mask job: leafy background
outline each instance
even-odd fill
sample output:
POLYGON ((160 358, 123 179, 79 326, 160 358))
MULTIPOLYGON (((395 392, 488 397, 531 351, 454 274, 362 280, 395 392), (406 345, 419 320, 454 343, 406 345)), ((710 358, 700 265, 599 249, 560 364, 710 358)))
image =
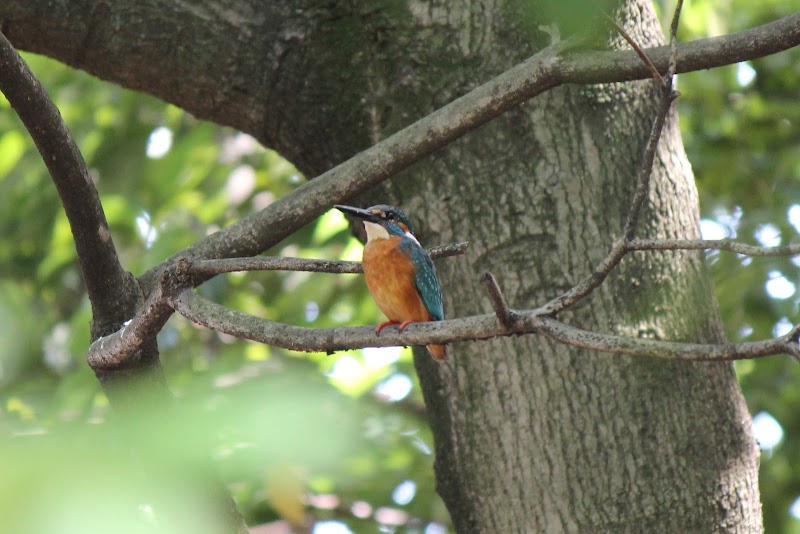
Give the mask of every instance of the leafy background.
MULTIPOLYGON (((703 218, 702 232, 710 238, 727 237, 765 246, 793 244, 800 239, 800 112, 797 96, 800 85, 800 50, 796 49, 754 61, 719 69, 682 75, 679 80, 681 125, 685 146, 696 176, 703 218)), ((800 401, 800 370, 795 360, 785 356, 736 363, 736 370, 755 423, 756 435, 762 446, 760 482, 766 532, 800 532, 800 413, 795 409, 800 401)), ((725 253, 708 254, 726 332, 730 340, 754 340, 782 334, 799 321, 797 285, 800 281, 800 258, 768 258, 752 259, 725 253)), ((682 39, 722 34, 769 22, 800 9, 798 1, 734 2, 689 2, 683 22, 682 39)))
MULTIPOLYGON (((150 438, 198 453, 193 436, 212 436, 202 440, 250 524, 298 520, 308 511, 321 522, 316 532, 446 532, 450 521, 434 489, 430 436, 409 350, 393 349, 355 351, 333 355, 293 353, 216 334, 174 316, 158 338, 168 382, 188 414, 184 423, 150 438)), ((128 451, 114 439, 108 402, 85 361, 90 313, 67 221, 39 156, 8 103, 0 97, 0 470, 0 523, 7 532, 104 531, 127 501, 139 502, 136 482, 130 480, 128 451), (107 480, 112 474, 128 481, 109 496, 107 480), (102 490, 111 505, 87 511, 102 490)), ((290 164, 238 131, 198 121, 175 107, 98 80, 43 57, 24 56, 55 101, 74 134, 94 175, 123 264, 137 276, 183 246, 260 208, 298 186, 304 180, 290 164)), ((800 52, 793 50, 754 62, 679 76, 681 129, 700 192, 704 235, 768 245, 795 243, 800 231, 800 100, 800 52)), ((800 410, 800 369, 788 356, 735 364, 762 446, 761 488, 767 532, 800 532, 800 410)), ((299 273, 248 273, 220 276, 200 288, 211 300, 258 316, 314 327, 375 323, 381 318, 358 276, 299 273)), ((723 318, 730 340, 760 339, 779 334, 798 320, 798 259, 749 259, 726 253, 708 253, 723 318)), ((728 33, 773 20, 800 8, 800 1, 732 0, 725 2, 696 1, 686 4, 679 38, 686 40, 728 33)), ((340 214, 331 211, 266 254, 356 260, 361 251, 340 214)), ((669 15, 674 4, 666 0, 657 6, 669 15)))

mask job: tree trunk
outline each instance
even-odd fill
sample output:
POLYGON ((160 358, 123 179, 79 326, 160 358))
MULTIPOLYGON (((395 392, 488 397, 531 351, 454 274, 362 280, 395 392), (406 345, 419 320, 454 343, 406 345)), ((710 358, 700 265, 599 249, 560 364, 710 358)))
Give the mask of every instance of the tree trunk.
MULTIPOLYGON (((435 435, 437 482, 458 532, 761 532, 761 520, 757 487, 758 451, 750 430, 750 419, 730 364, 664 362, 571 349, 540 337, 530 336, 455 345, 451 365, 437 365, 421 350, 415 357, 435 435)), ((438 262, 449 317, 481 313, 492 309, 479 278, 485 270, 495 273, 513 308, 533 308, 586 277, 621 234, 636 182, 636 173, 655 112, 657 95, 651 82, 588 87, 568 86, 547 93, 464 138, 362 199, 364 204, 387 202, 402 206, 421 223, 421 239, 427 246, 467 239, 471 244, 466 258, 438 262)), ((702 253, 641 253, 629 258, 598 292, 567 317, 569 322, 588 329, 660 339, 715 342, 723 336, 702 253)), ((525 28, 514 28, 507 16, 476 25, 467 10, 438 21, 455 36, 420 62, 437 68, 403 80, 414 92, 413 104, 402 108, 403 92, 383 85, 367 94, 382 95, 374 110, 392 109, 374 125, 381 138, 395 130, 405 110, 413 116, 429 112, 485 78, 475 75, 500 72, 535 51, 525 46, 525 28)), ((698 238, 697 194, 673 113, 661 141, 639 236, 654 238, 698 238)), ((630 2, 618 15, 642 47, 662 42, 661 30, 648 2, 630 2)), ((431 44, 429 38, 418 41, 419 49, 431 44)))
MULTIPOLYGON (((436 441, 436 475, 440 492, 460 533, 537 532, 760 532, 761 524, 757 479, 758 451, 751 434, 749 417, 730 364, 666 362, 571 349, 539 336, 455 344, 449 364, 439 365, 420 350, 416 360, 436 441)), ((309 176, 316 175, 531 55, 549 39, 537 27, 554 21, 517 11, 523 3, 485 0, 457 3, 351 2, 345 8, 309 1, 286 11, 279 7, 205 1, 188 11, 143 3, 135 16, 117 1, 45 11, 40 0, 13 1, 0 11, 6 33, 19 46, 41 51, 105 77, 177 102, 198 115, 237 126, 284 153, 309 176), (156 38, 166 19, 186 50, 180 71, 169 68, 181 52, 156 38), (83 41, 67 36, 54 44, 53 39, 71 25, 86 28, 83 41), (111 46, 126 33, 132 42, 111 46)), ((495 273, 513 308, 534 308, 586 276, 622 231, 641 155, 655 111, 656 95, 651 82, 565 87, 548 92, 504 115, 365 195, 360 202, 399 204, 415 221, 423 245, 469 240, 468 256, 438 262, 449 318, 488 311, 491 307, 478 278, 485 270, 495 273)), ((672 340, 719 342, 723 336, 701 253, 669 252, 632 254, 604 286, 564 318, 578 326, 599 331, 672 340)), ((639 236, 657 238, 697 237, 698 231, 697 195, 673 114, 662 136, 639 236)), ((643 47, 663 40, 650 1, 628 0, 616 16, 643 47)))

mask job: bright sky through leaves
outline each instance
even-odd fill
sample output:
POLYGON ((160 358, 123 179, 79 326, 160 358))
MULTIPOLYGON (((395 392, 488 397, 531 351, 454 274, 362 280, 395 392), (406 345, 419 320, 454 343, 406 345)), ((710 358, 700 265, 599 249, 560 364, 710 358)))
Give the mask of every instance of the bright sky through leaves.
POLYGON ((753 432, 761 448, 765 450, 770 451, 780 444, 783 438, 783 429, 776 419, 768 412, 762 411, 753 418, 753 432))
POLYGON ((146 152, 147 157, 153 159, 159 159, 166 155, 172 147, 173 137, 173 133, 168 127, 160 126, 152 131, 147 141, 146 152))
POLYGON ((748 62, 744 62, 737 64, 737 74, 736 72, 737 83, 742 87, 746 87, 750 85, 755 79, 757 74, 755 70, 748 62))

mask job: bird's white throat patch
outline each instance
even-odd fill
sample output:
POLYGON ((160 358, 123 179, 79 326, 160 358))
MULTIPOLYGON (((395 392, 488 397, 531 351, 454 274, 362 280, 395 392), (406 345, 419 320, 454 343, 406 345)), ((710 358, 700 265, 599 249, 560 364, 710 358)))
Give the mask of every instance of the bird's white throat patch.
POLYGON ((366 230, 367 236, 367 242, 371 241, 375 239, 387 239, 391 236, 386 229, 382 226, 378 224, 368 221, 364 221, 364 225, 366 230))
MULTIPOLYGON (((386 239, 390 238, 390 235, 386 228, 376 223, 364 221, 364 225, 366 230, 368 242, 377 239, 386 239)), ((404 235, 418 244, 419 243, 415 236, 409 232, 405 232, 404 235)))

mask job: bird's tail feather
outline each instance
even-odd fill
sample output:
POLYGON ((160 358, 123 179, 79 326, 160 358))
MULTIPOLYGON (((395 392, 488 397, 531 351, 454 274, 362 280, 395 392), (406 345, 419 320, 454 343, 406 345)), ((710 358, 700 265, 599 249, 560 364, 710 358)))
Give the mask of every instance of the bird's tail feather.
POLYGON ((431 356, 438 361, 443 361, 447 360, 448 354, 447 347, 444 345, 427 345, 426 347, 431 356))

